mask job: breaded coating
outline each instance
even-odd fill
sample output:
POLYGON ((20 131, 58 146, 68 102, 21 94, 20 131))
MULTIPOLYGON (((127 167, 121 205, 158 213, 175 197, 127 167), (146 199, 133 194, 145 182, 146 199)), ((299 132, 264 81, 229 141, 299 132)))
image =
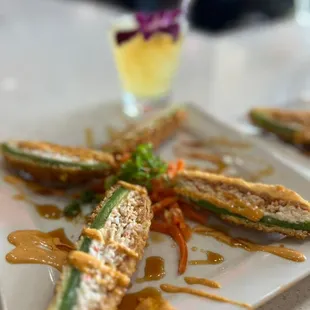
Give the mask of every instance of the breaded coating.
POLYGON ((182 171, 177 174, 175 178, 175 191, 181 196, 192 201, 198 205, 216 213, 220 217, 224 220, 248 227, 267 232, 276 232, 291 236, 298 238, 304 238, 310 234, 310 203, 293 191, 280 185, 272 185, 247 182, 241 179, 228 177, 221 175, 204 172, 194 171, 182 171))
POLYGON ((156 148, 167 139, 176 132, 186 118, 186 113, 184 108, 176 108, 168 109, 151 119, 147 119, 139 123, 135 126, 131 125, 129 129, 127 128, 117 137, 107 144, 103 146, 103 149, 116 154, 120 154, 134 151, 138 145, 146 143, 152 143, 153 147, 156 148))
POLYGON ((99 204, 90 218, 90 221, 86 229, 84 229, 77 247, 77 251, 70 252, 68 259, 68 264, 63 269, 61 279, 57 286, 57 293, 52 303, 48 309, 53 310, 61 309, 62 302, 68 295, 64 295, 67 288, 67 284, 72 274, 72 270, 78 269, 80 272, 80 279, 79 283, 75 289, 76 297, 74 300, 74 306, 65 309, 84 310, 88 309, 109 310, 116 310, 123 297, 126 292, 130 282, 130 278, 136 269, 138 261, 142 258, 148 235, 152 217, 151 202, 144 188, 123 182, 120 182, 108 192, 103 202, 99 204), (110 208, 112 203, 117 203, 111 210, 106 219, 102 228, 98 229, 92 228, 93 223, 98 221, 98 217, 104 219, 103 213, 106 208, 110 208), (78 249, 88 237, 91 242, 87 252, 78 249), (122 189, 122 198, 115 196, 122 189))
POLYGON ((107 175, 115 166, 115 162, 114 158, 111 154, 99 151, 92 150, 84 148, 63 146, 46 142, 22 141, 8 141, 2 145, 3 155, 7 165, 11 169, 22 177, 46 184, 57 185, 72 185, 77 184, 107 175))

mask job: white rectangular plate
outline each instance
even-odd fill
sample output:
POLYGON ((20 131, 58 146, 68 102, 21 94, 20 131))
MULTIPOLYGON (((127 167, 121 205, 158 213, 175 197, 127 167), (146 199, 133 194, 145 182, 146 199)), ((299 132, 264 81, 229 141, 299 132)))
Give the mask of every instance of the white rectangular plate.
MULTIPOLYGON (((250 253, 238 248, 232 248, 208 237, 194 235, 189 245, 189 249, 193 246, 222 254, 226 260, 219 265, 189 266, 185 275, 204 277, 218 281, 222 284, 222 289, 214 289, 197 286, 191 286, 238 301, 257 306, 310 273, 310 261, 296 263, 262 252, 250 253)), ((2 181, 6 172, 2 169, 0 174, 1 178, 0 197, 1 206, 0 229, 0 242, 1 252, 3 256, 0 261, 0 275, 2 310, 42 310, 46 308, 53 294, 54 285, 59 275, 58 271, 44 265, 12 265, 7 263, 4 257, 13 247, 7 241, 7 235, 11 232, 18 229, 36 229, 47 231, 65 226, 66 234, 76 240, 80 232, 81 226, 62 220, 46 220, 39 217, 32 206, 22 201, 16 201, 11 197, 16 193, 16 189, 2 181)), ((247 179, 258 169, 272 165, 275 172, 264 180, 268 183, 282 184, 295 190, 306 199, 310 199, 309 182, 279 161, 273 154, 255 145, 255 141, 249 141, 247 137, 220 123, 192 106, 188 106, 189 118, 186 127, 196 138, 225 137, 231 140, 249 142, 252 146, 246 149, 220 149, 228 153, 234 152, 234 157, 238 157, 236 171, 247 179)), ((99 138, 104 140, 104 128, 108 125, 121 125, 117 105, 106 107, 100 113, 86 114, 78 119, 51 119, 48 124, 44 117, 35 124, 29 124, 29 134, 26 127, 20 138, 44 139, 60 143, 67 143, 75 145, 83 143, 82 132, 85 127, 91 127, 99 138)), ((177 277, 177 261, 178 257, 177 248, 172 247, 173 242, 168 238, 164 238, 164 242, 158 243, 149 241, 150 245, 145 252, 144 258, 154 255, 164 257, 167 275, 163 280, 139 284, 135 283, 130 291, 136 291, 148 286, 158 287, 162 283, 175 284, 185 286, 183 276, 177 277)), ((228 226, 231 233, 235 236, 245 237, 258 243, 267 244, 281 241, 284 245, 303 252, 306 256, 310 257, 310 251, 309 242, 284 239, 280 236, 275 234, 269 235, 234 227, 228 226)), ((197 309, 221 310, 239 308, 233 306, 183 294, 175 295, 163 294, 178 310, 197 309)), ((165 159, 170 159, 174 158, 172 151, 176 138, 163 146, 160 152, 165 159)), ((33 196, 32 199, 38 202, 55 203, 60 206, 65 205, 64 201, 43 197, 33 196)), ((204 253, 189 251, 189 259, 204 259, 204 253)), ((144 261, 143 259, 134 278, 143 276, 144 261)))

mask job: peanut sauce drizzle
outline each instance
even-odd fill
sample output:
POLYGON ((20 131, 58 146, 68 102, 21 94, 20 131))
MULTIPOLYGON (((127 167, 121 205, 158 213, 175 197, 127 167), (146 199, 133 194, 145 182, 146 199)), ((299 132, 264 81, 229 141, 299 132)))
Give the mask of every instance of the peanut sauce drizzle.
MULTIPOLYGON (((118 305, 118 310, 134 310, 139 309, 139 305, 142 301, 150 298, 155 309, 161 310, 161 305, 165 302, 163 298, 162 297, 161 293, 158 289, 151 287, 147 287, 138 292, 127 294, 124 296, 119 306, 118 305), (155 307, 156 304, 156 309, 155 307)), ((143 308, 146 309, 148 308, 143 308)))
POLYGON ((129 285, 131 279, 126 275, 122 273, 115 269, 103 264, 100 260, 93 256, 87 253, 80 251, 71 251, 68 256, 68 260, 70 264, 83 273, 92 274, 96 271, 100 271, 103 277, 106 274, 110 274, 114 278, 118 278, 119 284, 125 287, 129 285))
POLYGON ((141 186, 137 185, 135 185, 128 183, 124 181, 119 181, 116 183, 127 189, 131 190, 136 191, 143 195, 146 195, 147 193, 146 189, 141 186))
POLYGON ((216 282, 217 281, 210 280, 206 278, 190 277, 184 277, 185 282, 190 285, 198 284, 201 285, 207 286, 213 288, 221 288, 221 287, 220 283, 216 282))
POLYGON ((65 192, 58 190, 50 189, 42 186, 36 183, 26 181, 18 177, 12 175, 8 175, 3 178, 5 182, 15 186, 15 187, 20 193, 13 195, 13 199, 22 201, 25 201, 34 206, 38 214, 43 218, 53 220, 59 219, 64 215, 61 209, 55 205, 47 204, 38 204, 27 197, 23 190, 23 189, 20 187, 24 185, 36 194, 47 196, 55 194, 59 196, 63 196, 65 192))
POLYGON ((82 231, 82 235, 89 237, 91 239, 96 240, 102 242, 103 242, 103 237, 99 230, 86 227, 84 227, 82 231))
POLYGON ((161 286, 160 284, 161 291, 162 290, 167 293, 183 293, 197 296, 213 300, 215 301, 227 303, 239 306, 248 309, 253 309, 251 306, 245 303, 238 302, 228 299, 227 298, 212 294, 199 290, 194 289, 187 287, 180 287, 168 284, 162 284, 161 286))
MULTIPOLYGON (((222 154, 216 154, 207 152, 208 148, 215 146, 220 146, 225 147, 230 149, 233 148, 245 149, 251 147, 249 143, 237 141, 232 141, 224 137, 213 137, 208 139, 195 139, 185 140, 180 141, 180 144, 175 147, 175 155, 190 159, 194 159, 198 160, 207 161, 217 166, 216 170, 210 169, 204 169, 201 167, 191 166, 187 166, 187 169, 196 170, 200 170, 209 172, 214 173, 221 174, 231 165, 225 162, 222 154)), ((272 175, 274 172, 274 168, 270 165, 253 173, 248 179, 248 181, 257 182, 263 178, 272 175)))
POLYGON ((216 264, 220 264, 224 261, 224 257, 220 254, 210 251, 201 250, 202 253, 206 253, 207 255, 207 259, 205 260, 191 260, 188 262, 190 266, 191 265, 202 265, 211 264, 215 265, 216 264))
POLYGON ((221 146, 231 148, 238 148, 242 149, 243 148, 248 148, 252 146, 249 143, 237 141, 233 141, 228 139, 224 137, 211 137, 213 138, 204 139, 186 140, 182 141, 182 144, 193 148, 198 148, 214 146, 221 146))
POLYGON ((165 268, 165 262, 163 258, 158 256, 151 256, 146 259, 146 262, 144 270, 144 277, 142 278, 138 278, 135 282, 140 283, 148 281, 156 281, 162 279, 166 275, 165 268))
MULTIPOLYGON (((58 207, 54 205, 48 204, 34 204, 35 207, 38 214, 42 217, 46 219, 54 220, 59 219, 63 216, 63 214, 62 210, 58 207)), ((30 201, 28 200, 27 200, 28 202, 30 201)))
POLYGON ((304 262, 306 259, 305 255, 295 250, 283 247, 277 246, 261 245, 239 238, 234 238, 223 232, 217 230, 213 228, 204 226, 197 226, 192 231, 202 235, 214 237, 215 239, 228 245, 232 247, 238 247, 250 252, 255 252, 260 251, 265 252, 296 262, 304 262))
POLYGON ((8 241, 16 247, 6 255, 6 259, 9 263, 16 264, 42 264, 49 265, 56 268, 61 271, 62 267, 66 262, 68 252, 75 248, 73 243, 66 237, 63 228, 46 233, 36 230, 20 230, 12 232, 8 237, 8 241))

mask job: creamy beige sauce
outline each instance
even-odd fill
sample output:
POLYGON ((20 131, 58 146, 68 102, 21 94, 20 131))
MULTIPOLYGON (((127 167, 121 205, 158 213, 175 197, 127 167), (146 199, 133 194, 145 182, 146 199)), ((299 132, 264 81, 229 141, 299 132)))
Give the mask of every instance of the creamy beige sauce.
MULTIPOLYGON (((159 304, 163 302, 163 299, 161 293, 158 289, 151 287, 147 287, 140 291, 134 293, 126 294, 123 298, 119 306, 118 305, 118 310, 134 310, 137 308, 141 301, 148 298, 152 298, 155 302, 159 303, 159 304)), ((158 310, 161 308, 157 308, 158 310)))
POLYGON ((305 255, 295 250, 278 246, 261 245, 242 239, 238 238, 234 238, 223 232, 214 229, 210 227, 198 226, 193 229, 192 231, 202 235, 209 236, 213 237, 219 241, 224 243, 232 247, 238 247, 250 252, 254 252, 259 251, 267 252, 283 258, 297 262, 302 262, 306 260, 305 255))
POLYGON ((201 285, 207 286, 213 288, 221 288, 221 286, 218 282, 211 280, 210 280, 206 278, 190 277, 184 277, 185 282, 190 285, 198 284, 201 285))
POLYGON ((42 264, 49 265, 56 268, 61 271, 63 265, 65 264, 68 252, 75 248, 74 247, 73 243, 66 237, 63 229, 60 229, 47 233, 36 230, 21 230, 13 232, 8 236, 8 241, 16 247, 6 255, 6 260, 11 263, 16 264, 42 264))
POLYGON ((250 305, 243 303, 234 301, 217 295, 194 289, 187 287, 180 287, 172 285, 167 284, 163 284, 159 286, 164 292, 169 293, 183 293, 197 296, 205 298, 216 301, 221 302, 227 303, 235 305, 248 309, 253 309, 250 305))
POLYGON ((129 286, 130 280, 128 276, 112 268, 102 264, 100 260, 93 256, 87 253, 80 251, 71 251, 68 256, 69 263, 81 272, 93 275, 95 271, 99 270, 102 275, 108 274, 118 279, 120 285, 125 286, 129 286))
POLYGON ((144 271, 144 277, 142 278, 138 278, 135 282, 140 283, 150 281, 156 281, 161 279, 165 277, 166 274, 165 269, 165 262, 163 258, 158 256, 151 256, 146 259, 146 261, 144 271))
POLYGON ((188 262, 190 266, 191 265, 204 265, 211 264, 215 265, 216 264, 220 264, 224 262, 224 257, 220 254, 210 251, 206 251, 202 250, 202 252, 207 254, 207 259, 205 260, 191 260, 188 262))

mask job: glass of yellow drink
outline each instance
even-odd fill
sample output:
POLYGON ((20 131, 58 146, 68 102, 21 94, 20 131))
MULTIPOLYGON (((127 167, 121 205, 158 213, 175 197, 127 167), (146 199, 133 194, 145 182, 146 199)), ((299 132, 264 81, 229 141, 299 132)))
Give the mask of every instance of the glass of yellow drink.
POLYGON ((179 59, 185 32, 186 25, 180 13, 176 11, 169 11, 150 14, 142 14, 139 21, 139 15, 130 15, 122 17, 113 25, 112 36, 113 52, 121 83, 124 91, 123 100, 123 108, 126 115, 132 117, 138 117, 142 116, 147 112, 152 112, 168 105, 172 81, 179 64, 179 59))

